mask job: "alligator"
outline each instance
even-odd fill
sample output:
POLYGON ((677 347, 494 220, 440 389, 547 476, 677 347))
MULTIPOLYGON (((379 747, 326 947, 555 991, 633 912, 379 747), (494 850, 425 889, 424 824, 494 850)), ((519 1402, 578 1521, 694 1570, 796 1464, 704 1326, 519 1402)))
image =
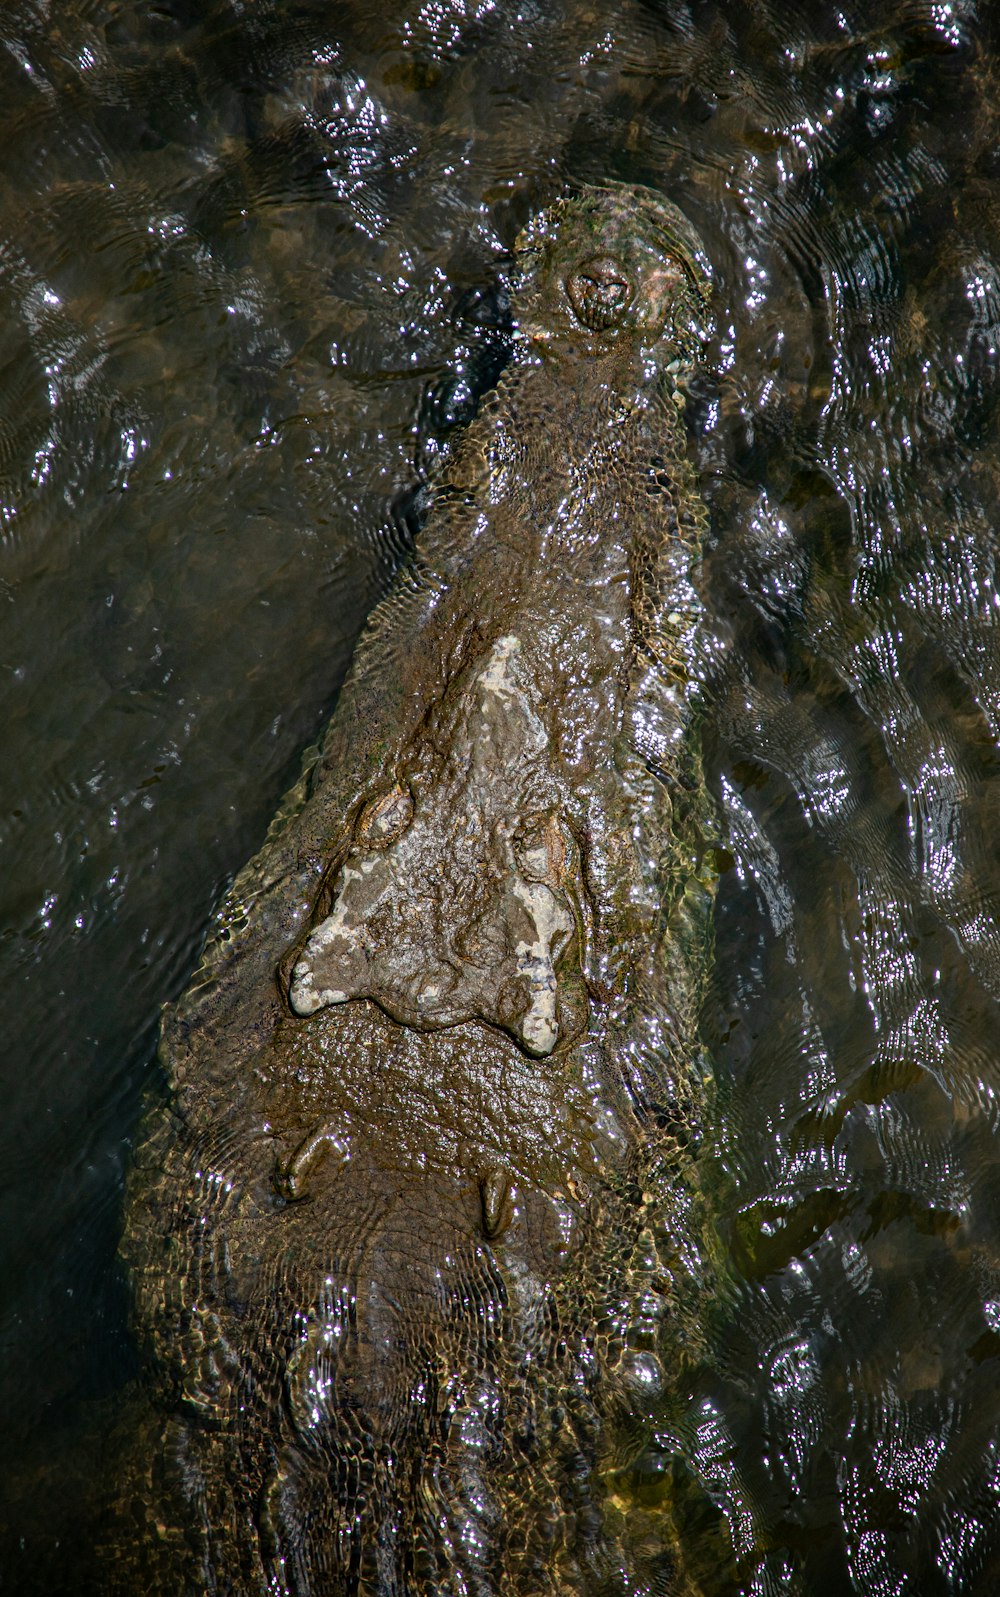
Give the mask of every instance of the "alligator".
POLYGON ((108 1591, 543 1597, 690 1590, 654 1454, 653 1431, 698 1348, 709 1269, 697 1159, 711 1081, 696 1030, 708 961, 715 858, 696 730, 697 560, 707 518, 688 462, 682 390, 703 342, 710 271, 693 226, 674 205, 648 189, 609 184, 555 202, 525 227, 512 256, 513 357, 431 483, 427 521, 363 636, 320 747, 218 912, 193 985, 163 1016, 160 1051, 167 1092, 146 1123, 130 1175, 122 1246, 155 1401, 120 1496, 125 1520, 104 1584, 108 1591))

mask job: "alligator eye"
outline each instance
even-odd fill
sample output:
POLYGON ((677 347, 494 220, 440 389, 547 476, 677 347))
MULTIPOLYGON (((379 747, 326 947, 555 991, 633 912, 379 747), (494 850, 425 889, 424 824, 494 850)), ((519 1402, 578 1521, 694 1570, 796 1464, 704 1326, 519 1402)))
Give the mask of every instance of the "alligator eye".
POLYGON ((583 262, 566 281, 566 291, 574 312, 581 324, 595 331, 608 330, 619 323, 631 306, 635 295, 634 285, 620 263, 609 257, 602 257, 583 262))
POLYGON ((399 785, 369 802, 361 813, 356 830, 357 841, 363 846, 374 849, 386 847, 397 839, 409 826, 414 812, 413 801, 408 789, 399 785))

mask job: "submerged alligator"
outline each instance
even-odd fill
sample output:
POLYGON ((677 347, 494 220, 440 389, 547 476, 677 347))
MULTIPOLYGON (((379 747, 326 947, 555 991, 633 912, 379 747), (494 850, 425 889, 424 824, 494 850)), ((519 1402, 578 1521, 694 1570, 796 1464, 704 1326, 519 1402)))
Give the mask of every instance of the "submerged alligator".
POLYGON ((696 235, 678 210, 646 189, 592 188, 540 215, 518 242, 515 357, 443 469, 417 550, 372 618, 318 755, 225 901, 191 990, 165 1015, 161 1049, 170 1095, 149 1124, 131 1179, 123 1247, 158 1392, 157 1418, 138 1443, 125 1498, 132 1533, 117 1550, 109 1591, 533 1596, 687 1590, 665 1510, 631 1501, 628 1482, 696 1332, 703 1267, 691 1135, 705 1106, 695 1021, 708 957, 712 877, 689 679, 698 608, 691 575, 705 519, 686 459, 678 381, 698 351, 708 278, 696 235))

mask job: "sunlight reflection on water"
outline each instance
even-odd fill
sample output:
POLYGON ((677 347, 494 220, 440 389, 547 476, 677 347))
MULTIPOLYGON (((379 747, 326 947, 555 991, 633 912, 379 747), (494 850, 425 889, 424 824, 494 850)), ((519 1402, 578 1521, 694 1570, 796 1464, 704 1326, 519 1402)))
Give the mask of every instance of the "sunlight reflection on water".
POLYGON ((357 631, 407 538, 405 493, 494 374, 504 346, 488 296, 518 225, 565 183, 616 176, 654 184, 684 206, 706 240, 718 282, 717 337, 691 409, 713 530, 704 571, 707 759, 733 865, 724 878, 706 1036, 722 1086, 729 1281, 710 1363, 679 1430, 693 1527, 707 1494, 725 1518, 731 1551, 706 1591, 989 1593, 998 1577, 1000 1278, 997 1075, 1000 711, 997 400, 1000 295, 995 92, 987 22, 973 3, 782 7, 413 5, 375 16, 356 6, 153 7, 62 5, 56 25, 28 3, 5 11, 0 199, 0 585, 5 748, 0 784, 4 861, 4 1338, 17 1590, 53 1590, 54 1539, 85 1527, 88 1416, 132 1367, 114 1255, 122 1167, 146 1085, 159 1004, 182 988, 219 887, 256 845, 299 756, 331 704, 357 631))

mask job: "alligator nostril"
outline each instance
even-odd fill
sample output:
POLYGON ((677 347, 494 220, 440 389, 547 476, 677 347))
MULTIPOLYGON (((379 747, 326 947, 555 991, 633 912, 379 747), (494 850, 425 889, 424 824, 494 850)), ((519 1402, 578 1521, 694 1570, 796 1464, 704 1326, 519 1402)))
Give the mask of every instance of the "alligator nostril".
POLYGON ((576 317, 585 326, 596 331, 609 329, 618 323, 631 304, 634 297, 634 287, 629 277, 618 262, 608 258, 597 258, 582 263, 566 280, 566 291, 576 317))

